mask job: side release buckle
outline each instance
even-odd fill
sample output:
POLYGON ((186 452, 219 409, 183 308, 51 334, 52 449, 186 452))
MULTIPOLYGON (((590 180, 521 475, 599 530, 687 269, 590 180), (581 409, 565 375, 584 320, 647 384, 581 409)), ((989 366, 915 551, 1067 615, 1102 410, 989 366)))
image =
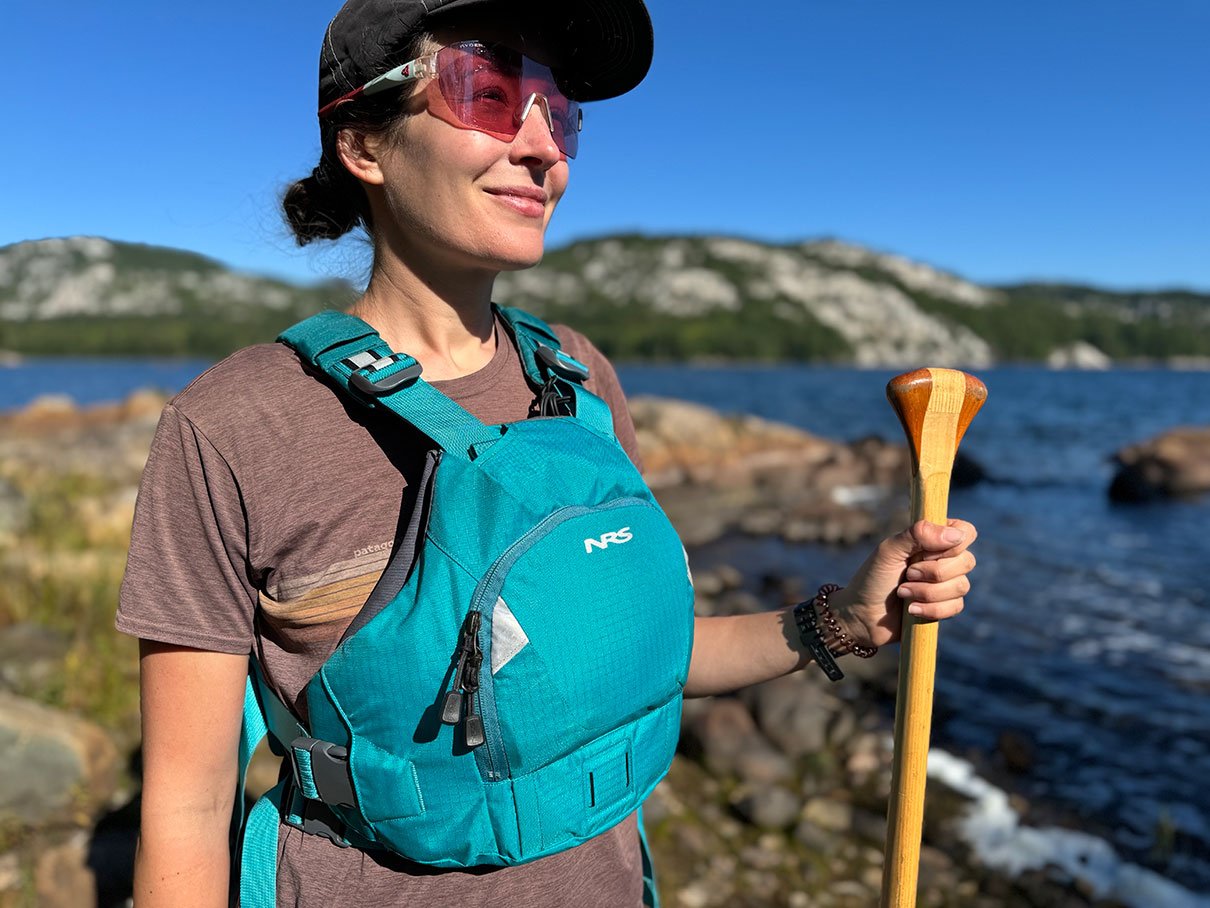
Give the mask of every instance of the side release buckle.
POLYGON ((378 359, 371 359, 370 354, 359 354, 344 361, 346 365, 355 370, 350 374, 349 383, 354 389, 372 397, 380 397, 394 392, 418 379, 423 371, 421 364, 405 354, 395 353, 378 359), (399 363, 411 360, 413 364, 377 377, 382 373, 399 363))
POLYGON ((586 381, 589 376, 589 370, 584 364, 562 352, 539 342, 535 355, 537 359, 550 370, 561 378, 579 383, 586 381))
POLYGON ((355 807, 355 799, 348 767, 348 752, 346 748, 332 743, 309 737, 298 737, 291 744, 290 753, 295 784, 305 797, 319 800, 326 804, 350 807, 355 807))

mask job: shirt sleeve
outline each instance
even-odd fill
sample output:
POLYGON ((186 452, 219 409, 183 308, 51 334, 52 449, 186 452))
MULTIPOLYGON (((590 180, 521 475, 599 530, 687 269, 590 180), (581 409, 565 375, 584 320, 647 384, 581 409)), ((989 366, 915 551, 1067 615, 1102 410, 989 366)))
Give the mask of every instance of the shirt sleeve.
POLYGON ((552 326, 562 342, 564 350, 571 356, 583 362, 589 368, 589 378, 584 387, 605 400, 611 410, 615 433, 623 448, 641 473, 643 468, 634 425, 622 387, 612 363, 583 335, 563 325, 552 326))
POLYGON ((235 654, 250 653, 253 645, 253 620, 258 599, 248 558, 248 529, 238 483, 226 460, 194 425, 170 403, 165 409, 156 430, 138 492, 127 565, 120 592, 116 626, 119 631, 145 639, 235 654))

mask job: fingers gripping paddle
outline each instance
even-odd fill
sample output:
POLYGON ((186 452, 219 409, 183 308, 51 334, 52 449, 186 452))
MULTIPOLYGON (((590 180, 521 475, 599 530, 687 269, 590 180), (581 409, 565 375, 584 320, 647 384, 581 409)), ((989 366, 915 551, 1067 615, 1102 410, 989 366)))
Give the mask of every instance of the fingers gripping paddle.
MULTIPOLYGON (((881 904, 882 908, 914 908, 916 896, 937 644, 937 623, 917 618, 905 612, 903 618, 897 692, 893 764, 881 904)), ((923 519, 935 524, 946 525, 949 487, 954 458, 964 433, 988 394, 982 382, 969 374, 949 369, 920 369, 894 378, 887 385, 887 397, 906 431, 912 462, 912 522, 923 519)))

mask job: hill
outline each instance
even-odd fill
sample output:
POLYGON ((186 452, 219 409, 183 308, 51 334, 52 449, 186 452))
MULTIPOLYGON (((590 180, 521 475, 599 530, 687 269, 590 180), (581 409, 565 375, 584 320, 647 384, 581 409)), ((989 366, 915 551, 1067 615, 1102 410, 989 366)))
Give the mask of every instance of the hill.
MULTIPOLYGON (((778 245, 727 237, 695 236, 652 237, 635 234, 585 240, 549 252, 539 268, 501 275, 495 297, 581 329, 609 355, 624 359, 690 359, 833 361, 880 367, 927 363, 982 366, 1002 360, 1094 364, 1115 360, 1167 360, 1210 357, 1210 294, 1176 291, 1121 293, 1083 286, 1048 284, 985 287, 922 263, 833 240, 778 245)), ((0 248, 0 350, 32 354, 221 355, 243 344, 270 339, 284 326, 320 308, 344 306, 356 296, 352 286, 338 282, 305 286, 235 272, 199 254, 87 237, 29 241, 0 248)))

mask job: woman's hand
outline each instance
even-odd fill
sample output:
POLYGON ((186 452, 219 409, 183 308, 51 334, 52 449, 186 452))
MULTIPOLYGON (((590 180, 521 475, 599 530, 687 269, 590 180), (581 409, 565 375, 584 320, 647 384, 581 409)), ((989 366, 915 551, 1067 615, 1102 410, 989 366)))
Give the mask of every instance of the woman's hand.
POLYGON ((939 620, 958 614, 964 607, 964 596, 971 589, 968 575, 975 566, 975 559, 968 549, 978 535, 973 524, 959 520, 950 520, 945 528, 922 520, 901 533, 884 540, 858 570, 846 587, 829 597, 829 604, 844 628, 858 644, 878 646, 900 639, 902 619, 901 599, 906 601, 909 612, 922 619, 939 620))

